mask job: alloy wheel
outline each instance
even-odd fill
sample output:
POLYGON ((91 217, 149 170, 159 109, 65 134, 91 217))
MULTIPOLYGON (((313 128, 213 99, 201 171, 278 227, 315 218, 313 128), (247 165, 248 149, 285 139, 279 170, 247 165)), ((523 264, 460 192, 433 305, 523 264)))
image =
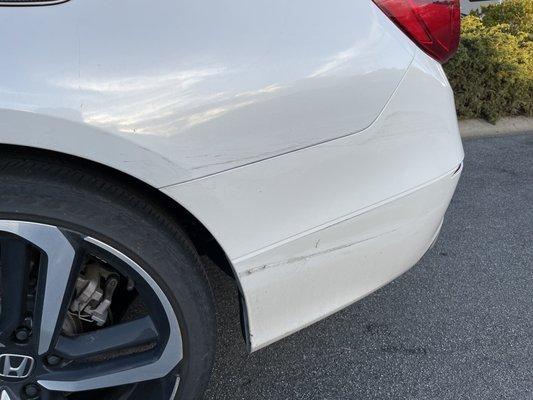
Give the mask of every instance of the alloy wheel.
POLYGON ((133 260, 107 241, 57 226, 28 221, 0 220, 0 400, 59 399, 77 400, 98 398, 113 399, 172 399, 179 384, 179 367, 184 355, 182 337, 176 311, 161 287, 142 264, 133 260))

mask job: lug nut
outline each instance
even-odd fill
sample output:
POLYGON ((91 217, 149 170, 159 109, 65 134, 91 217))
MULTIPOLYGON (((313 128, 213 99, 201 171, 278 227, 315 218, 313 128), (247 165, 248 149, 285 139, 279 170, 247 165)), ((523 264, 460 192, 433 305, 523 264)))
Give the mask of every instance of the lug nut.
POLYGON ((39 393, 39 389, 36 385, 32 384, 28 385, 24 388, 25 395, 26 394, 29 398, 35 398, 39 393))
POLYGON ((25 342, 29 339, 30 335, 30 332, 28 328, 22 327, 23 328, 18 328, 15 333, 15 338, 16 336, 17 341, 21 342, 25 342))
POLYGON ((48 365, 52 366, 56 366, 61 363, 61 358, 57 356, 53 355, 48 355, 50 356, 47 356, 46 360, 48 364, 48 365))

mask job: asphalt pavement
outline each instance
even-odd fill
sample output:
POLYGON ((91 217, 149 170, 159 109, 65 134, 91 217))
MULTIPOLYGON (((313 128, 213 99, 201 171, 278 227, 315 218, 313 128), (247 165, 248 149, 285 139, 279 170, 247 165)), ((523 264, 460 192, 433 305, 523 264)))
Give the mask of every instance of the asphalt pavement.
POLYGON ((251 355, 246 352, 241 335, 235 288, 230 279, 212 267, 210 273, 216 276, 215 292, 218 302, 219 332, 219 351, 213 377, 205 399, 281 400, 286 399, 514 399, 533 399, 533 135, 516 135, 496 138, 472 139, 464 142, 466 155, 464 173, 447 215, 441 236, 433 249, 411 270, 390 284, 352 306, 306 329, 251 355))

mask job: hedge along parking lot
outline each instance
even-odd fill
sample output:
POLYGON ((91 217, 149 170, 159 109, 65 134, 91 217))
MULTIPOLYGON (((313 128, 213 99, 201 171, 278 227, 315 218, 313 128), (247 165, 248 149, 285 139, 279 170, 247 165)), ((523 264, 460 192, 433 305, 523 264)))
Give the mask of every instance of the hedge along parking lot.
POLYGON ((457 111, 460 118, 481 118, 493 123, 504 116, 533 116, 533 0, 506 0, 505 2, 483 8, 481 12, 474 12, 463 18, 461 40, 457 55, 444 67, 455 93, 457 111))

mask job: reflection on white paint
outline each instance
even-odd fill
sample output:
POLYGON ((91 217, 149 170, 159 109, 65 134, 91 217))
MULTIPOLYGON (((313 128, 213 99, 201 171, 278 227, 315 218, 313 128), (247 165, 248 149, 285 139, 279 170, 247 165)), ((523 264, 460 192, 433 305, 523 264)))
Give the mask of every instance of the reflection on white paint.
POLYGON ((350 66, 353 61, 357 59, 359 61, 358 65, 361 73, 369 73, 373 68, 374 61, 367 58, 369 54, 379 55, 383 51, 387 51, 384 33, 381 25, 374 20, 369 25, 368 34, 358 38, 352 46, 327 58, 322 65, 315 70, 310 76, 311 78, 329 75, 336 73, 341 73, 345 70, 350 70, 350 66))
POLYGON ((210 77, 225 73, 225 68, 221 67, 212 67, 200 69, 168 72, 163 74, 161 71, 155 71, 150 74, 129 76, 124 78, 120 77, 108 78, 82 77, 78 79, 72 79, 55 82, 58 86, 73 89, 77 88, 84 91, 103 93, 118 93, 122 94, 130 92, 149 91, 157 90, 171 86, 185 89, 210 77))
MULTIPOLYGON (((221 0, 214 3, 161 0, 147 8, 142 0, 93 0, 89 2, 69 2, 60 7, 13 9, 0 9, 0 46, 4 51, 0 71, 4 77, 0 91, 0 109, 23 111, 79 124, 76 128, 68 124, 64 131, 74 136, 86 128, 131 143, 166 160, 176 160, 187 179, 201 176, 355 133, 367 128, 379 114, 400 81, 413 56, 414 47, 372 2, 339 0, 334 7, 324 2, 260 0, 251 5, 248 0, 221 0), (121 15, 119 30, 116 15, 121 15), (14 34, 23 30, 25 35, 14 34)), ((68 143, 56 133, 35 128, 33 134, 40 141, 49 142, 51 133, 59 143, 68 143)))
POLYGON ((99 107, 84 111, 84 119, 86 123, 104 128, 115 128, 124 133, 148 134, 169 135, 215 119, 235 110, 255 103, 282 89, 282 85, 272 84, 254 91, 209 93, 209 88, 215 82, 230 74, 226 67, 213 67, 204 69, 180 71, 172 73, 132 76, 125 78, 95 79, 86 79, 82 78, 51 82, 58 87, 69 90, 79 90, 83 98, 88 99, 89 105, 92 98, 99 101, 99 107))

